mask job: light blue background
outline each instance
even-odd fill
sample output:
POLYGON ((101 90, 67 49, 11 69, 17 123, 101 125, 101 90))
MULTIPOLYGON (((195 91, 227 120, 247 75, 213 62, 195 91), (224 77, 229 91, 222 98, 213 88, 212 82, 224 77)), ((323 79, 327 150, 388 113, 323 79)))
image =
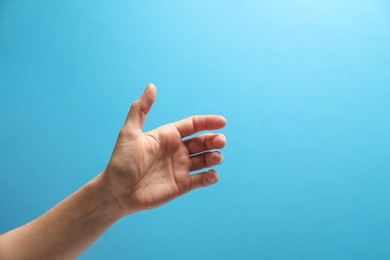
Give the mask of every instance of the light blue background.
POLYGON ((98 174, 107 164, 118 133, 132 101, 138 97, 149 82, 154 82, 158 88, 158 96, 145 130, 194 114, 220 113, 230 122, 224 131, 229 141, 224 153, 226 162, 217 168, 221 177, 218 185, 189 194, 156 210, 138 213, 121 220, 82 255, 83 259, 390 259, 390 2, 385 0, 205 1, 79 1, 36 1, 2 0, 0 4, 0 232, 4 232, 36 218, 98 174))

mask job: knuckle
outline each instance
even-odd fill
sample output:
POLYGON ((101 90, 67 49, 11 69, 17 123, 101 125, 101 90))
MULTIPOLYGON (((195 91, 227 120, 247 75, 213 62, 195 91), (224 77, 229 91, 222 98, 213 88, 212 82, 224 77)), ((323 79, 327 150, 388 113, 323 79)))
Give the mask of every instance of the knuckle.
POLYGON ((212 153, 206 153, 204 156, 204 163, 206 167, 210 166, 212 165, 211 156, 212 153))
POLYGON ((197 116, 192 116, 190 117, 193 127, 193 129, 196 131, 194 132, 198 132, 197 120, 197 116))
POLYGON ((205 147, 207 150, 211 150, 213 147, 214 135, 212 134, 205 134, 203 138, 203 143, 205 147))
POLYGON ((190 171, 192 171, 196 170, 196 163, 194 159, 191 159, 190 162, 190 171))
POLYGON ((120 131, 119 131, 118 135, 118 139, 131 139, 136 138, 137 134, 138 133, 132 130, 126 125, 125 126, 124 125, 120 131))
POLYGON ((134 101, 131 106, 131 110, 136 109, 138 109, 140 105, 138 100, 136 101, 134 101))
POLYGON ((127 130, 124 126, 119 132, 118 137, 121 138, 128 137, 129 135, 129 131, 127 131, 127 130))
POLYGON ((208 185, 207 177, 207 173, 203 173, 202 176, 201 181, 202 187, 207 187, 208 185))
POLYGON ((188 151, 191 152, 195 152, 199 150, 198 147, 197 143, 193 141, 191 141, 187 143, 188 151))

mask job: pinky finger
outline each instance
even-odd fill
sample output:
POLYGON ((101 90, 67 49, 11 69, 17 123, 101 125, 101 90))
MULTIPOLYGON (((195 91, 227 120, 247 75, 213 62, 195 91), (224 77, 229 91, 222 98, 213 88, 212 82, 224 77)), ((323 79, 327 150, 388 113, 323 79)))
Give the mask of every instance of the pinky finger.
POLYGON ((195 189, 208 186, 214 184, 219 181, 219 176, 216 171, 212 170, 208 170, 210 171, 193 174, 191 174, 190 177, 191 182, 190 183, 190 191, 194 190, 195 189))

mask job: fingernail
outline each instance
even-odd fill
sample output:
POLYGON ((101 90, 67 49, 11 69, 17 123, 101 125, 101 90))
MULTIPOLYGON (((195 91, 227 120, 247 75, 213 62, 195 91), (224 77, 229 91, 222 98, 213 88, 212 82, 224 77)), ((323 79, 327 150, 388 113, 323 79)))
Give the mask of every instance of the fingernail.
POLYGON ((217 180, 215 173, 211 171, 211 172, 208 173, 207 178, 210 184, 214 184, 218 181, 217 180))
POLYGON ((151 85, 154 85, 151 83, 149 83, 146 87, 144 91, 144 93, 149 89, 151 85))
POLYGON ((214 157, 214 161, 218 163, 221 163, 223 161, 223 157, 221 153, 217 152, 216 152, 213 157, 214 157))
POLYGON ((212 144, 215 148, 220 149, 224 148, 226 144, 226 137, 224 135, 220 134, 218 134, 213 140, 213 144, 212 144))

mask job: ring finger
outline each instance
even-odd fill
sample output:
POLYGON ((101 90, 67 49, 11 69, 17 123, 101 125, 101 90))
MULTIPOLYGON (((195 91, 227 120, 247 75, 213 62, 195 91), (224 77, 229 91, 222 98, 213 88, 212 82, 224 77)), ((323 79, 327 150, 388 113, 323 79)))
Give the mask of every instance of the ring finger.
POLYGON ((190 157, 191 164, 190 167, 190 171, 196 171, 205 168, 211 167, 222 163, 223 161, 223 155, 219 152, 206 152, 204 153, 195 155, 190 157))
POLYGON ((220 134, 204 134, 199 136, 183 141, 184 144, 188 150, 189 154, 194 154, 209 150, 218 149, 222 149, 226 144, 226 138, 224 135, 220 134))

